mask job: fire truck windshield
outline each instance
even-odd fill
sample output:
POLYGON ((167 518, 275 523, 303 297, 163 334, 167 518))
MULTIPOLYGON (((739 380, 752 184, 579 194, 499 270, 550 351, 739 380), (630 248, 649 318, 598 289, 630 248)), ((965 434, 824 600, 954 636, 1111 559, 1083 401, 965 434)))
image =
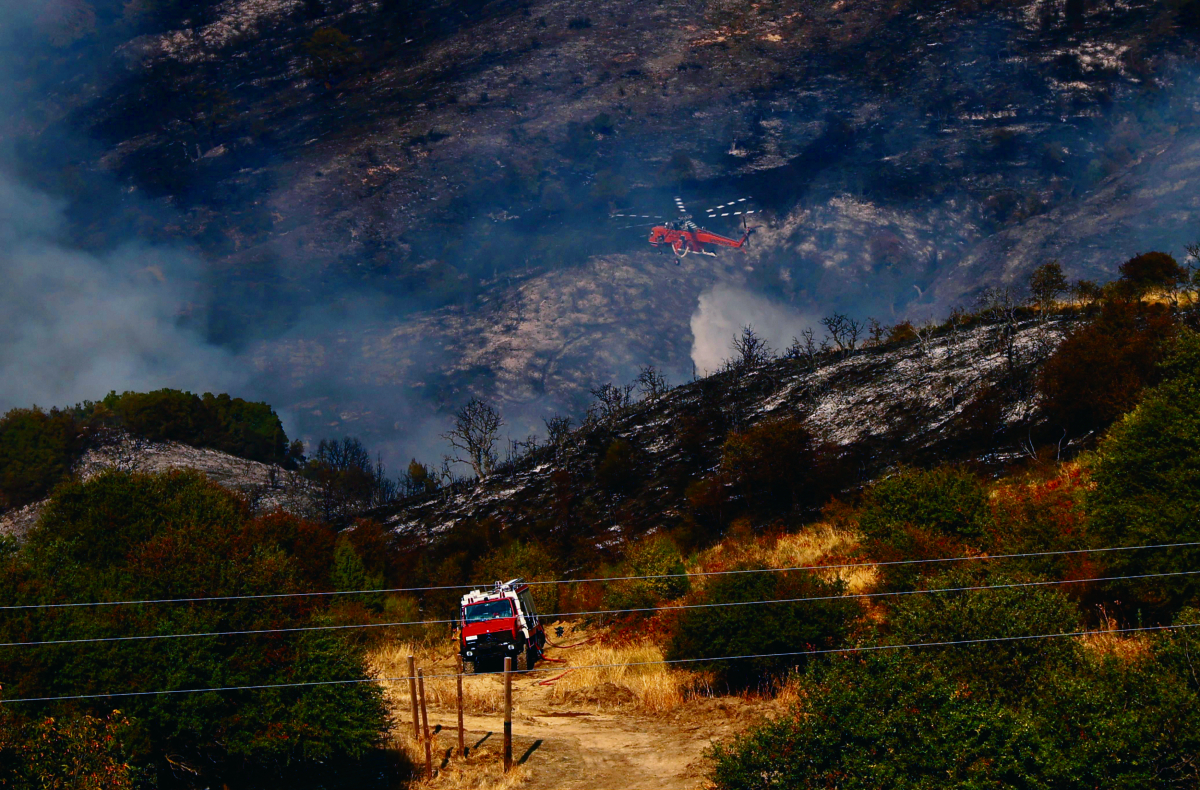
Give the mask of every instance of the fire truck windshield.
POLYGON ((465 608, 465 623, 477 623, 499 618, 513 617, 514 613, 510 601, 505 599, 469 605, 465 608))

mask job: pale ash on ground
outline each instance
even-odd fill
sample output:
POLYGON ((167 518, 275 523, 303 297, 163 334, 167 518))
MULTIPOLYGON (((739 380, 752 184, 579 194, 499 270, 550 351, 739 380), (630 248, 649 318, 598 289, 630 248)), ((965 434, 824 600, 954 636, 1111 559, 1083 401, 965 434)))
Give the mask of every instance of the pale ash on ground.
MULTIPOLYGON (((940 449, 955 441, 956 419, 974 395, 1006 378, 1018 377, 1027 383, 1022 394, 1007 399, 1001 419, 1005 427, 1034 425, 1039 404, 1031 383, 1034 369, 1054 351, 1071 326, 1067 319, 1010 324, 991 324, 933 335, 923 330, 918 340, 892 348, 871 349, 809 364, 803 359, 776 360, 756 368, 719 374, 708 383, 719 390, 720 407, 744 427, 775 417, 798 417, 820 438, 843 448, 866 443, 878 448, 867 476, 879 475, 898 463, 937 459, 940 449)), ((474 487, 370 512, 396 532, 434 536, 464 519, 495 517, 504 522, 552 517, 553 473, 567 469, 578 479, 589 479, 594 459, 586 446, 588 431, 602 430, 644 449, 647 460, 640 473, 647 479, 657 479, 668 466, 679 462, 683 452, 677 439, 682 417, 697 408, 704 380, 679 386, 653 401, 641 401, 610 417, 596 417, 574 432, 552 452, 493 475, 474 487)), ((668 516, 677 515, 678 499, 662 485, 647 494, 642 507, 668 516)), ((596 526, 597 541, 616 540, 623 535, 618 497, 610 505, 611 529, 596 526)), ((989 456, 998 463, 1032 451, 1015 440, 995 447, 989 456)), ((1065 444, 1082 437, 1064 437, 1065 444)))

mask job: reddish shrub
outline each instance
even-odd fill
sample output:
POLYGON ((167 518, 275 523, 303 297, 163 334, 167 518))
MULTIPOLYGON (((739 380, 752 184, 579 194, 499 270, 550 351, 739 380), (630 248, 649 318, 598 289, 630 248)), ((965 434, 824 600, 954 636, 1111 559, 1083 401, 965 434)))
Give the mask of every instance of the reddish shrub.
POLYGON ((1168 341, 1175 335, 1176 325, 1170 313, 1159 305, 1114 301, 1106 303, 1096 320, 1070 334, 1043 367, 1039 384, 1045 413, 1054 428, 1067 430, 1069 434, 1076 435, 1105 427, 1136 405, 1144 388, 1158 382, 1158 365, 1168 341))

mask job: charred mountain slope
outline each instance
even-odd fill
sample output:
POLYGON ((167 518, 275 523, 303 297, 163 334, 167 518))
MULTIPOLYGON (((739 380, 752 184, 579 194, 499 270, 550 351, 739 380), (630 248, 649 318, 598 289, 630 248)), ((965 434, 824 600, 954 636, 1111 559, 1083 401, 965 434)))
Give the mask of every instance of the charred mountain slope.
MULTIPOLYGON (((1069 329, 1069 318, 1046 322, 945 327, 939 336, 843 354, 830 351, 819 358, 802 356, 739 366, 675 388, 657 397, 613 409, 593 408, 587 422, 557 443, 541 447, 509 462, 479 484, 458 486, 364 514, 406 538, 420 540, 469 521, 577 544, 583 554, 652 529, 669 529, 687 519, 704 518, 704 510, 748 494, 720 477, 723 443, 730 432, 751 433, 755 426, 801 422, 824 453, 804 475, 820 476, 816 465, 837 466, 829 493, 852 490, 895 465, 974 459, 984 467, 998 467, 1029 451, 1037 428, 1037 404, 1032 385, 1035 371, 1069 329), (710 480, 707 492, 695 483, 710 480)), ((815 499, 796 502, 800 509, 824 504, 815 499)), ((804 462, 792 459, 767 459, 773 463, 804 462)))
POLYGON ((636 360, 685 371, 697 302, 714 283, 731 283, 808 315, 838 310, 888 319, 937 313, 984 285, 1019 281, 1031 266, 1059 256, 1073 275, 1105 280, 1118 262, 1146 248, 1176 249, 1193 234, 1196 211, 1195 3, 1110 0, 1064 4, 1053 0, 729 3, 724 0, 473 2, 242 0, 198 3, 65 0, 39 23, 45 41, 12 48, 25 111, 7 126, 27 179, 69 200, 76 243, 90 249, 110 249, 130 237, 186 244, 197 254, 192 270, 174 273, 196 297, 182 314, 211 340, 252 355, 262 396, 293 413, 305 438, 348 429, 381 446, 421 417, 388 413, 385 401, 429 399, 434 409, 471 392, 538 409, 572 407, 591 383, 626 374, 636 360), (679 189, 697 206, 750 192, 771 211, 751 253, 668 273, 643 247, 641 230, 610 228, 602 218, 614 206, 660 210, 679 189))

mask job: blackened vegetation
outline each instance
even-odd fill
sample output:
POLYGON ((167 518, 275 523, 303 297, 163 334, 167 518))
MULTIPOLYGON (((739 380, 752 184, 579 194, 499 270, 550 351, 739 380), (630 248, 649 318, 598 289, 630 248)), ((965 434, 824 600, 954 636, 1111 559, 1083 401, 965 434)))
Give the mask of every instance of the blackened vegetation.
MULTIPOLYGON (((636 250, 640 234, 596 233, 596 220, 615 206, 656 203, 683 184, 705 203, 749 191, 778 213, 848 195, 902 208, 952 199, 970 207, 965 223, 989 231, 1016 224, 1082 194, 1194 119, 1187 108, 1161 106, 1173 59, 1192 45, 1194 2, 1173 2, 1157 16, 1138 4, 1086 4, 1083 15, 1064 14, 1061 3, 1039 3, 1037 25, 1029 25, 1032 2, 940 3, 859 3, 849 9, 808 7, 803 14, 776 0, 747 9, 664 4, 652 14, 573 1, 538 19, 526 3, 304 0, 289 15, 263 18, 212 47, 198 45, 178 57, 143 49, 149 36, 177 30, 184 41, 228 11, 230 3, 94 1, 95 25, 72 42, 28 55, 33 94, 55 105, 37 138, 22 142, 22 167, 45 189, 69 198, 81 244, 105 248, 127 237, 186 236, 218 263, 205 273, 210 339, 235 346, 256 333, 272 337, 330 292, 368 287, 402 307, 463 303, 495 287, 500 278, 583 262, 591 253, 636 250), (690 54, 663 74, 639 56, 677 23, 697 26, 695 38, 735 28, 749 33, 683 46, 690 54), (143 194, 170 205, 171 228, 141 199, 143 194), (786 163, 766 171, 746 167, 770 151, 786 163), (1118 66, 1079 54, 1092 45, 1110 53, 1118 66), (282 263, 293 253, 309 259, 302 275, 282 263), (268 199, 295 188, 302 194, 292 205, 268 199)), ((913 282, 927 287, 958 253, 945 250, 922 256, 882 232, 871 289, 902 306, 913 282)), ((754 274, 801 301, 821 292, 861 304, 864 293, 847 293, 819 268, 767 255, 754 274)), ((816 238, 823 254, 837 244, 816 238)))
MULTIPOLYGON (((1096 302, 1057 302, 1068 286, 1050 263, 1033 274, 1028 294, 1012 289, 985 291, 970 310, 956 310, 942 324, 867 328, 841 315, 826 319, 827 337, 797 339, 781 359, 748 326, 732 340, 730 361, 716 373, 663 392, 654 376, 643 371, 641 400, 634 385, 607 384, 593 388, 596 401, 578 428, 556 417, 548 444, 526 443, 482 481, 429 490, 367 515, 395 530, 412 552, 420 545, 422 583, 447 584, 470 579, 473 557, 516 542, 539 546, 566 568, 587 568, 604 559, 617 559, 645 533, 665 534, 684 551, 703 547, 737 529, 787 530, 805 522, 835 498, 855 498, 861 486, 900 466, 922 469, 958 460, 995 474, 1017 465, 1063 460, 1093 445, 1100 432, 1139 402, 1143 390, 1161 380, 1159 362, 1178 330, 1198 318, 1175 268, 1166 267, 1151 284, 1133 285, 1138 265, 1126 266, 1130 274, 1097 290, 1096 302)), ((881 557, 941 556, 964 550, 981 536, 978 513, 987 500, 974 476, 945 471, 928 478, 898 478, 901 494, 888 508, 918 508, 895 524, 864 528, 881 557), (938 511, 963 522, 938 526, 938 511)), ((881 501, 891 489, 883 484, 872 496, 881 501)))

